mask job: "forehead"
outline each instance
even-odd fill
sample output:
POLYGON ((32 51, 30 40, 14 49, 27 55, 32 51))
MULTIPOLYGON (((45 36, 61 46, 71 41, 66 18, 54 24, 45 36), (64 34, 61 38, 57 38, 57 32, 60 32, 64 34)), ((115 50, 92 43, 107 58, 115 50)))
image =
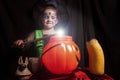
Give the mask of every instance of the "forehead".
POLYGON ((57 14, 56 10, 51 8, 46 8, 48 9, 45 9, 44 13, 47 14, 57 14))

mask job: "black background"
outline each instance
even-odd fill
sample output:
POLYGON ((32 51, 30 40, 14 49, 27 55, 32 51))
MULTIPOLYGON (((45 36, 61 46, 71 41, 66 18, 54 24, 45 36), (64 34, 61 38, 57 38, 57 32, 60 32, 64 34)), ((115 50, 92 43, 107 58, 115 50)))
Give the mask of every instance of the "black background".
MULTIPOLYGON (((59 3, 59 4, 58 8, 62 10, 66 9, 67 12, 64 14, 60 14, 65 17, 61 17, 60 26, 62 23, 62 28, 64 28, 68 34, 72 36, 74 38, 73 39, 80 48, 81 52, 81 59, 80 64, 79 66, 84 68, 88 66, 88 62, 87 53, 85 45, 86 41, 91 40, 89 39, 95 38, 99 41, 104 51, 105 59, 105 73, 118 80, 118 77, 120 80, 120 62, 119 64, 120 58, 119 59, 120 53, 120 41, 119 37, 120 33, 119 29, 120 25, 120 11, 119 13, 120 1, 118 0, 53 0, 53 2, 55 2, 59 3)), ((17 60, 19 55, 25 55, 23 56, 29 55, 28 51, 22 51, 18 49, 14 48, 11 47, 11 46, 15 40, 22 38, 26 37, 25 36, 36 28, 34 25, 36 23, 34 23, 31 11, 33 6, 38 0, 0 0, 0 51, 1 49, 0 56, 0 64, 1 62, 0 71, 2 80, 14 80, 14 73, 16 69, 17 60)))

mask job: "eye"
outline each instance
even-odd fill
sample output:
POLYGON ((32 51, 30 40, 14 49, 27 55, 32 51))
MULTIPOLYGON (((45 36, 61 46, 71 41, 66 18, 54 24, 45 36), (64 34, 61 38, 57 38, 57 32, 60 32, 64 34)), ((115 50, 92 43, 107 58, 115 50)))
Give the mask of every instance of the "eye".
POLYGON ((44 14, 43 19, 48 19, 50 17, 46 15, 45 16, 44 14))
POLYGON ((56 19, 56 16, 51 16, 52 19, 56 19))

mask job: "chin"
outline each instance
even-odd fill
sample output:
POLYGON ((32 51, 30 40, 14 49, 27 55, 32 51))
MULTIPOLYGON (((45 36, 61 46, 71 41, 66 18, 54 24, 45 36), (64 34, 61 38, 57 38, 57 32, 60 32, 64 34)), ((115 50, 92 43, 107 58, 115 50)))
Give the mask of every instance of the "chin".
POLYGON ((50 27, 46 27, 45 29, 52 29, 54 27, 52 26, 48 26, 50 27))

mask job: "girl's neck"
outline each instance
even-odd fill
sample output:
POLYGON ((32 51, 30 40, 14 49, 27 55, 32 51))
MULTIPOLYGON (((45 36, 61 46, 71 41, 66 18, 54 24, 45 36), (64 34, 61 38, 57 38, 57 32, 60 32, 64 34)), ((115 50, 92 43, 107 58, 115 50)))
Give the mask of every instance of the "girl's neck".
POLYGON ((55 34, 55 32, 54 28, 50 28, 52 29, 43 29, 43 34, 46 35, 44 34, 48 35, 51 34, 55 34))

